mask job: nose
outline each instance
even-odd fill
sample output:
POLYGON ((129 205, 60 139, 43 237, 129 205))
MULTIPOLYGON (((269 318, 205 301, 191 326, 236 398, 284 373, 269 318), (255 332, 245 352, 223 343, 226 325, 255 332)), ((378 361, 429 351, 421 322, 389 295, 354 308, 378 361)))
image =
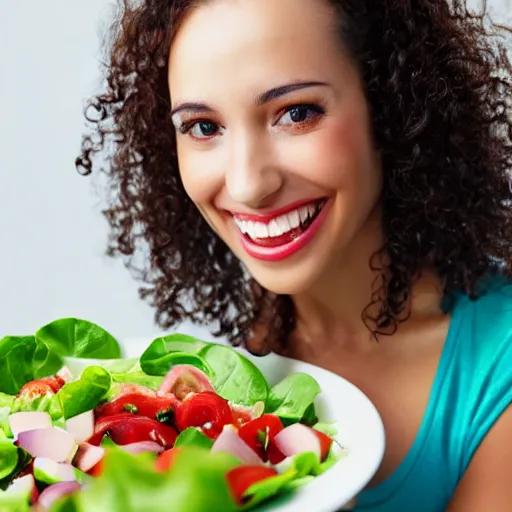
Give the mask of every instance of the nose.
POLYGON ((233 138, 229 163, 225 175, 225 185, 228 193, 233 201, 254 208, 261 208, 270 202, 283 185, 284 177, 275 158, 271 142, 266 137, 253 134, 245 133, 233 138))

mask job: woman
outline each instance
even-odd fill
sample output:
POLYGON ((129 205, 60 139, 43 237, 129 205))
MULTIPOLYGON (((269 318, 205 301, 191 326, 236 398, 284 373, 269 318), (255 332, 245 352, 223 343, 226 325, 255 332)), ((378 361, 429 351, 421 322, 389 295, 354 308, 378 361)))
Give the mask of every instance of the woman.
POLYGON ((92 101, 98 115, 88 116, 96 130, 85 138, 78 165, 85 174, 99 166, 103 153, 112 156, 108 174, 113 193, 107 216, 111 226, 110 254, 127 256, 132 268, 137 250, 146 248, 150 255, 142 276, 148 285, 140 292, 156 307, 158 324, 167 329, 185 319, 219 326, 216 332, 261 354, 272 350, 331 369, 358 385, 378 407, 386 427, 387 448, 383 464, 369 487, 360 496, 356 510, 481 512, 511 510, 512 490, 508 477, 512 472, 512 287, 508 279, 512 265, 512 219, 509 175, 512 165, 511 66, 501 41, 486 32, 486 19, 469 13, 462 1, 422 0, 209 0, 147 0, 141 3, 127 2, 114 30, 105 92, 92 101))

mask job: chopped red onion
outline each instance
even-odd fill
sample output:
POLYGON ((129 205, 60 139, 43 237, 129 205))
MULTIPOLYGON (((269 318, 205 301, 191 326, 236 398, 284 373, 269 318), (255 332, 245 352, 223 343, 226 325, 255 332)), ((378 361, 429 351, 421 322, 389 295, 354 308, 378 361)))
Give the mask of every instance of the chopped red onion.
POLYGON ((49 486, 40 494, 38 502, 39 507, 43 510, 49 510, 53 503, 65 496, 75 493, 81 489, 81 485, 76 482, 61 482, 49 486))
POLYGON ((152 441, 142 441, 120 446, 125 451, 133 454, 137 454, 145 452, 160 453, 164 451, 164 449, 162 445, 152 441))
POLYGON ((33 457, 43 457, 51 459, 57 462, 66 462, 71 461, 76 452, 78 445, 72 436, 65 431, 56 427, 40 428, 28 431, 20 432, 18 438, 18 445, 29 453, 33 457))
POLYGON ((304 425, 297 423, 287 427, 277 434, 274 439, 275 443, 279 449, 285 456, 289 457, 306 452, 312 452, 321 457, 321 447, 319 439, 311 429, 304 425))
POLYGON ((212 452, 222 452, 230 454, 237 458, 242 463, 250 465, 260 465, 264 463, 261 459, 239 436, 236 429, 230 425, 226 425, 223 429, 223 431, 215 441, 211 449, 212 452))
POLYGON ((93 409, 71 418, 66 421, 66 430, 73 436, 76 441, 81 442, 85 441, 93 435, 94 431, 94 414, 93 409))
POLYGON ((45 412, 35 412, 18 412, 9 415, 8 420, 14 439, 18 438, 19 433, 32 430, 52 427, 52 421, 50 415, 45 412))
POLYGON ((101 447, 92 445, 84 442, 80 444, 76 453, 72 461, 73 465, 83 472, 87 472, 91 469, 104 457, 105 453, 105 449, 101 447))

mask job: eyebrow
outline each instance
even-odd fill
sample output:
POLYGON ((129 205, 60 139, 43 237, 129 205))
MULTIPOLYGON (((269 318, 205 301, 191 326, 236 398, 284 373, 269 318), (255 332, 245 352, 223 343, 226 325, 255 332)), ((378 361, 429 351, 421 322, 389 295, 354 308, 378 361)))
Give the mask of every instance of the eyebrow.
MULTIPOLYGON (((329 83, 317 81, 298 81, 273 88, 260 94, 256 98, 255 103, 257 106, 261 106, 278 98, 299 90, 315 87, 330 87, 329 83)), ((188 111, 196 113, 212 112, 215 110, 205 103, 199 102, 183 102, 174 107, 171 112, 171 116, 173 116, 179 112, 184 111, 188 111)))

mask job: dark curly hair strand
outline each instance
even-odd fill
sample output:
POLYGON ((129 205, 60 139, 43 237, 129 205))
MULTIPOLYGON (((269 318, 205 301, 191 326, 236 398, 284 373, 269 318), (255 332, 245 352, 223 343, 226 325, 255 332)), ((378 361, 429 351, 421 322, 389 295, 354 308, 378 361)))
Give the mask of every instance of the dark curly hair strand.
MULTIPOLYGON (((394 329, 407 309, 409 293, 416 276, 424 267, 436 271, 448 296, 458 289, 475 299, 482 276, 499 268, 506 274, 512 274, 512 221, 510 175, 512 168, 512 65, 494 27, 488 27, 486 14, 471 13, 463 0, 379 0, 328 0, 336 12, 340 37, 362 74, 373 121, 375 143, 382 159, 383 179, 382 201, 384 245, 370 263, 382 275, 382 287, 374 291, 374 300, 362 314, 371 331, 376 335, 394 329), (376 317, 369 316, 371 305, 379 305, 376 317)), ((179 174, 167 81, 169 46, 184 15, 202 2, 191 0, 124 0, 112 30, 106 72, 106 91, 90 100, 86 114, 93 131, 84 137, 77 167, 85 175, 100 166, 99 157, 106 151, 111 158, 106 170, 113 197, 105 214, 111 227, 108 254, 125 256, 127 265, 135 269, 132 258, 140 244, 147 243, 150 257, 139 278, 146 283, 140 292, 156 309, 156 322, 165 329, 187 319, 197 323, 218 324, 216 335, 224 335, 235 344, 246 343, 255 354, 283 349, 296 321, 291 297, 272 295, 251 279, 237 258, 207 224, 185 192, 179 174)))

